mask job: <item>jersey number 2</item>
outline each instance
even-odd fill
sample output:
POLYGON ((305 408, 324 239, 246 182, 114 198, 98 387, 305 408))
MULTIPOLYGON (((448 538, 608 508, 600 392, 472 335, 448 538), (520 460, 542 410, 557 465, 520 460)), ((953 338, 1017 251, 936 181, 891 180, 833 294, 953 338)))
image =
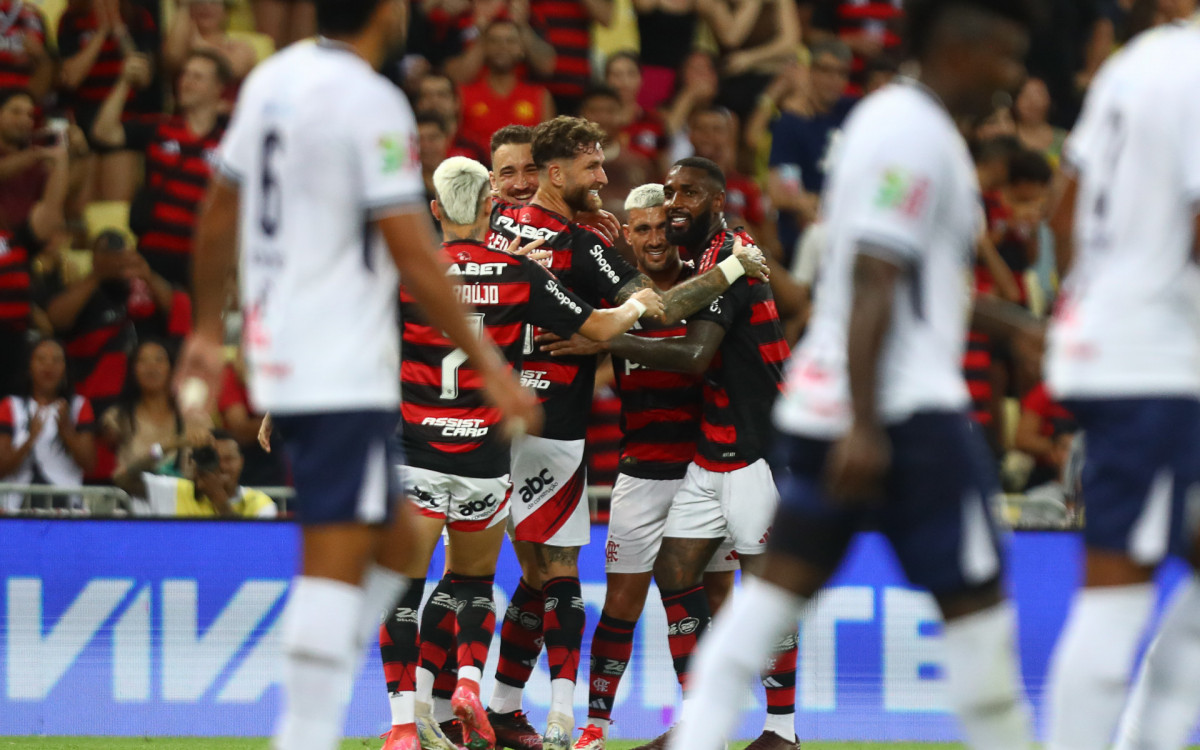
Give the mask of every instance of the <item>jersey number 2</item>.
MULTIPOLYGON (((441 398, 449 400, 457 398, 459 394, 458 372, 468 359, 464 349, 456 348, 443 359, 442 366, 441 381, 442 385, 441 398)), ((482 339, 484 331, 484 315, 480 313, 472 313, 467 315, 466 322, 476 337, 482 339)))

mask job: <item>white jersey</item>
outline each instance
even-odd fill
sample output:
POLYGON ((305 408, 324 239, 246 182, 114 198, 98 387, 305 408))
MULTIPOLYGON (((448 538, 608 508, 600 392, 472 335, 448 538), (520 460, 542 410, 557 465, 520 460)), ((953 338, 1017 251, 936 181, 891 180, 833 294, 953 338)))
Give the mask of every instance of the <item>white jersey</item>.
POLYGON ((1073 261, 1050 332, 1047 378, 1050 389, 1059 399, 1200 394, 1200 273, 1193 258, 1195 216, 1200 207, 1200 25, 1165 27, 1142 35, 1105 65, 1089 91, 1082 118, 1064 147, 1067 161, 1077 172, 1073 261))
POLYGON ((415 121, 402 93, 346 47, 324 40, 292 46, 259 65, 244 85, 231 125, 218 152, 218 169, 240 185, 240 291, 245 319, 243 336, 251 397, 256 409, 282 413, 398 408, 399 402, 398 272, 383 240, 370 221, 389 211, 421 210, 424 190, 417 154, 415 121))
POLYGON ((852 417, 847 365, 848 326, 853 302, 853 268, 859 252, 876 254, 904 269, 896 289, 890 327, 879 361, 878 408, 884 424, 897 423, 920 411, 963 410, 970 400, 961 370, 971 293, 968 277, 973 261, 975 241, 982 228, 978 181, 967 148, 952 119, 932 93, 912 81, 889 86, 859 103, 846 124, 823 196, 823 220, 828 236, 810 329, 793 354, 783 396, 776 403, 774 419, 781 431, 821 438, 835 438, 848 428, 852 417))

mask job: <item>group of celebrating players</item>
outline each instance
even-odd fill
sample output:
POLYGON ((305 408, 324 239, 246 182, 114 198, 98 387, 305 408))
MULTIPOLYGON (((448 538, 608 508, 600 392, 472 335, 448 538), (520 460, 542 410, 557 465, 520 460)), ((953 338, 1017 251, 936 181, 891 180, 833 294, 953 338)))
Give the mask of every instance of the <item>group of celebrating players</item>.
MULTIPOLYGON (((1032 735, 1015 662, 1013 611, 1003 598, 1001 549, 988 507, 997 486, 982 437, 970 425, 960 365, 968 319, 1025 357, 1040 357, 1041 328, 1017 308, 986 297, 970 302, 966 278, 981 220, 977 180, 958 126, 1019 85, 1033 13, 1025 3, 1001 0, 914 0, 907 5, 909 50, 921 73, 868 97, 850 119, 834 153, 823 207, 828 234, 814 316, 802 344, 789 353, 754 239, 724 223, 724 174, 708 159, 681 159, 662 183, 632 191, 623 227, 597 208, 605 179, 598 127, 571 116, 494 134, 491 169, 457 156, 433 173, 442 251, 433 253, 408 106, 375 70, 404 32, 404 4, 385 0, 318 1, 321 41, 279 53, 250 76, 218 158, 219 169, 199 227, 195 264, 196 328, 181 360, 181 382, 214 381, 219 371, 223 283, 237 265, 254 404, 272 412, 294 470, 304 565, 292 588, 284 629, 286 703, 275 740, 277 750, 332 750, 338 742, 359 654, 378 628, 393 718, 385 749, 603 749, 616 694, 652 577, 667 609, 671 655, 686 697, 678 725, 650 746, 718 750, 731 732, 750 675, 765 672, 769 711, 755 750, 793 746, 797 628, 860 529, 877 528, 890 540, 910 581, 931 591, 943 615, 947 692, 970 746, 987 750, 1030 746, 1032 735), (576 741, 572 703, 586 621, 576 561, 589 536, 583 442, 598 352, 611 354, 621 397, 624 439, 606 552, 608 587, 591 652, 588 723, 576 741), (503 618, 496 687, 486 709, 478 690, 496 623, 492 581, 506 529, 522 566, 522 579, 503 618), (545 643, 552 699, 545 732, 535 731, 521 712, 521 692, 545 643), (430 559, 445 529, 447 567, 417 621, 430 559), (736 564, 749 574, 744 591, 723 607, 736 564), (636 268, 613 249, 617 230, 633 246, 636 268)), ((1141 39, 1102 71, 1067 150, 1072 173, 1057 226, 1075 259, 1050 341, 1049 382, 1086 428, 1087 578, 1057 650, 1049 695, 1049 748, 1099 750, 1111 742, 1138 639, 1153 604, 1152 569, 1185 540, 1184 500, 1200 479, 1200 336, 1195 249, 1200 177, 1200 32, 1194 24, 1141 39)), ((1191 621, 1200 593, 1187 587, 1146 664, 1118 746, 1177 750, 1200 706, 1200 637, 1191 621)))

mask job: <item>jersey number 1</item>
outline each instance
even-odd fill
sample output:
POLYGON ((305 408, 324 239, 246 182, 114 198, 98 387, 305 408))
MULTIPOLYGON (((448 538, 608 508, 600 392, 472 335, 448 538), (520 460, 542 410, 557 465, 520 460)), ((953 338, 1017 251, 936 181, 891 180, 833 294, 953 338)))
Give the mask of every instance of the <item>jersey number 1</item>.
MULTIPOLYGON (((442 385, 441 398, 449 400, 457 398, 459 394, 458 374, 460 369, 466 362, 468 358, 464 350, 460 348, 456 348, 443 359, 442 366, 441 381, 442 385)), ((472 313, 467 315, 466 322, 476 337, 482 339, 484 331, 484 315, 480 313, 472 313)))

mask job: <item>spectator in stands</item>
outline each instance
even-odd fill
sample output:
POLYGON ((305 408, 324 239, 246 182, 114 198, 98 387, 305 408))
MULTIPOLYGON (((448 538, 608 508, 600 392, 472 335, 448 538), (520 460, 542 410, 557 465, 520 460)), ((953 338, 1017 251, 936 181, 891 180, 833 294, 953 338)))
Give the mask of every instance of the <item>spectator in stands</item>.
POLYGON ((891 83, 899 73, 899 65, 893 57, 887 54, 883 54, 866 62, 863 73, 863 96, 868 95, 891 83))
POLYGON ((768 195, 780 214, 778 233, 784 256, 784 266, 789 265, 802 228, 816 218, 820 195, 825 179, 825 160, 835 132, 840 129, 856 101, 844 94, 851 70, 852 55, 849 47, 840 41, 832 40, 813 44, 809 76, 810 114, 804 115, 785 110, 772 126, 772 142, 769 162, 768 195))
MULTIPOLYGON (((102 105, 122 77, 124 60, 135 53, 154 54, 159 48, 158 32, 151 15, 146 9, 127 0, 71 0, 59 21, 58 44, 62 59, 61 81, 77 123, 87 134, 91 134, 93 122, 102 105)), ((101 200, 130 200, 137 185, 138 156, 134 151, 96 148, 94 198, 101 200)), ((139 75, 128 80, 126 113, 130 116, 153 113, 158 107, 153 85, 153 66, 147 65, 139 69, 139 75)))
POLYGON ((485 71, 474 83, 462 87, 460 125, 463 137, 482 150, 486 150, 493 132, 506 124, 519 124, 532 126, 555 116, 554 104, 546 88, 523 80, 518 68, 525 55, 517 25, 511 21, 497 20, 492 23, 483 34, 480 44, 483 55, 485 71))
POLYGON ((510 0, 507 4, 501 0, 476 0, 470 25, 465 27, 461 37, 464 41, 462 52, 445 61, 443 69, 449 78, 462 85, 476 81, 485 70, 487 52, 485 45, 474 42, 486 35, 489 28, 498 21, 508 21, 513 24, 522 53, 522 60, 530 68, 527 72, 542 79, 553 74, 555 67, 555 50, 530 26, 529 9, 529 0, 510 0))
POLYGON ((1062 481, 1063 471, 1070 453, 1073 439, 1078 427, 1069 411, 1051 398, 1044 384, 1039 383, 1022 399, 1020 416, 1014 439, 1014 447, 1036 460, 1026 486, 1031 488, 1062 481))
POLYGON ((101 417, 101 437, 116 455, 116 471, 120 472, 136 460, 149 454, 155 444, 161 447, 161 458, 172 458, 185 433, 183 420, 170 387, 173 363, 167 349, 162 343, 147 339, 139 344, 132 355, 125 386, 117 404, 106 410, 101 417))
MULTIPOLYGON (((695 0, 635 0, 634 4, 641 47, 641 84, 637 101, 645 111, 654 111, 669 100, 676 89, 677 76, 694 45, 698 17, 695 0)), ((622 91, 611 79, 607 84, 622 91)))
MULTIPOLYGON (((426 205, 436 197, 432 176, 437 167, 448 157, 449 143, 446 120, 431 112, 419 112, 416 116, 418 135, 418 150, 425 190, 426 205)), ((430 211, 430 216, 436 222, 436 218, 430 211)))
POLYGON ((644 108, 639 102, 639 93, 642 88, 643 81, 638 54, 624 50, 609 57, 605 66, 605 84, 619 95, 621 105, 620 120, 622 124, 621 144, 656 163, 662 172, 663 155, 666 144, 665 131, 661 116, 654 110, 644 108))
MULTIPOLYGON (((93 244, 91 270, 84 278, 50 289, 46 312, 53 329, 64 341, 72 380, 80 393, 88 397, 101 415, 116 403, 127 379, 128 362, 141 332, 144 337, 181 338, 190 326, 191 308, 187 296, 150 270, 146 261, 128 246, 124 235, 114 230, 101 232, 93 244)), ((101 470, 111 469, 111 461, 102 455, 101 470)))
POLYGON ((48 49, 45 19, 34 4, 23 0, 0 0, 0 19, 4 20, 0 28, 0 90, 24 89, 30 91, 36 101, 42 101, 53 87, 55 67, 54 60, 48 49))
POLYGON ((725 218, 730 227, 743 226, 761 247, 775 251, 775 231, 768 226, 766 213, 767 207, 761 191, 755 182, 737 170, 737 123, 734 115, 725 107, 715 105, 692 114, 688 133, 696 155, 712 160, 722 169, 726 179, 725 218))
POLYGON ((47 164, 52 152, 51 147, 34 144, 36 106, 33 94, 24 89, 0 90, 0 222, 13 227, 25 219, 33 205, 41 198, 47 179, 47 164))
POLYGON ((1060 162, 1062 147, 1067 135, 1065 130, 1053 126, 1049 121, 1051 102, 1048 88, 1040 78, 1030 77, 1024 83, 1015 101, 1013 112, 1017 136, 1026 148, 1044 155, 1055 169, 1060 162))
POLYGON ((1041 153, 1021 148, 1008 159, 1008 179, 1000 189, 984 195, 988 221, 988 236, 1005 262, 1014 274, 1021 289, 1021 302, 1026 303, 1028 299, 1023 274, 1037 263, 1040 251, 1039 228, 1046 212, 1049 188, 1053 173, 1049 163, 1041 153))
POLYGON ((272 499, 260 491, 240 486, 243 461, 237 440, 226 431, 215 430, 198 440, 188 440, 182 477, 157 475, 151 472, 162 459, 162 450, 150 450, 114 475, 114 483, 135 498, 143 500, 136 509, 151 516, 276 518, 279 512, 272 499))
POLYGON ((788 112, 799 117, 809 117, 812 113, 812 98, 809 67, 797 61, 786 64, 758 98, 757 106, 744 124, 742 135, 742 146, 757 158, 764 160, 769 154, 772 141, 771 128, 782 112, 788 112))
MULTIPOLYGON (((612 23, 614 0, 530 0, 530 14, 555 53, 554 71, 547 86, 554 99, 555 109, 559 114, 574 114, 583 95, 591 82, 591 66, 590 26, 593 22, 606 27, 612 23)), ((551 119, 552 113, 542 119, 551 119)))
POLYGON ((631 149, 623 148, 621 141, 621 99, 614 90, 598 86, 585 94, 581 101, 579 115, 583 118, 596 123, 605 133, 606 137, 602 144, 604 156, 603 167, 609 181, 601 194, 604 209, 613 212, 623 212, 625 198, 637 186, 657 181, 659 173, 657 165, 647 158, 631 149))
POLYGON ((414 111, 432 113, 440 116, 445 124, 448 141, 448 156, 462 155, 486 163, 485 153, 474 143, 464 138, 460 127, 461 105, 456 85, 446 76, 439 74, 430 74, 421 78, 418 86, 414 111))
POLYGON ((240 352, 237 359, 226 365, 217 404, 223 426, 238 443, 244 458, 244 467, 241 474, 242 480, 252 486, 283 486, 287 481, 287 475, 278 451, 267 452, 259 442, 265 416, 254 411, 250 405, 244 372, 245 365, 240 352))
POLYGON ((280 49, 294 42, 311 37, 316 33, 316 13, 314 0, 252 0, 256 30, 272 38, 276 49, 280 49))
POLYGON ((178 80, 177 113, 122 122, 122 114, 132 82, 147 75, 148 58, 133 54, 125 61, 124 69, 95 120, 91 136, 96 143, 109 149, 132 149, 145 154, 145 181, 131 210, 131 225, 139 235, 139 250, 156 273, 178 288, 190 288, 192 241, 199 204, 204 195, 212 172, 212 155, 219 144, 227 122, 221 111, 222 93, 232 80, 232 73, 224 57, 211 49, 190 52, 178 80))
POLYGON ((736 114, 743 122, 754 109, 758 96, 785 65, 796 58, 800 42, 800 24, 795 3, 790 0, 701 0, 698 5, 700 15, 713 31, 722 55, 722 78, 718 100, 736 114))
POLYGON ((810 46, 837 38, 852 50, 850 89, 855 94, 864 92, 866 88, 864 73, 870 62, 884 55, 895 58, 901 51, 902 0, 801 0, 802 5, 811 7, 810 23, 806 27, 806 36, 810 46))
POLYGON ((34 311, 32 276, 33 263, 45 244, 63 225, 63 210, 69 178, 69 165, 65 141, 61 138, 44 154, 50 158, 51 170, 39 199, 16 224, 0 219, 0 394, 11 392, 24 370, 27 337, 34 311))
POLYGON ((711 53, 697 50, 687 56, 678 76, 678 89, 664 115, 664 129, 671 141, 666 159, 671 163, 692 154, 690 142, 687 136, 688 121, 693 111, 711 106, 717 95, 719 83, 716 59, 711 53))
MULTIPOLYGON (((93 431, 95 422, 91 405, 86 398, 73 393, 66 371, 65 355, 61 344, 53 339, 44 339, 36 344, 31 351, 24 386, 16 393, 0 401, 0 482, 61 487, 79 487, 95 461, 96 453, 93 431)), ((11 512, 19 509, 23 496, 10 494, 3 500, 3 509, 11 512)), ((70 503, 55 503, 61 505, 81 506, 80 498, 72 498, 70 503)))
POLYGON ((204 50, 215 52, 223 56, 231 72, 234 84, 240 83, 257 63, 257 52, 247 41, 232 38, 228 33, 230 0, 177 0, 177 9, 168 32, 163 41, 162 53, 164 70, 168 76, 175 77, 182 71, 192 52, 204 50))
POLYGON ((492 169, 489 174, 493 196, 500 201, 513 204, 524 204, 531 200, 538 189, 539 172, 531 154, 532 130, 526 126, 510 125, 498 130, 493 134, 490 145, 492 169))

